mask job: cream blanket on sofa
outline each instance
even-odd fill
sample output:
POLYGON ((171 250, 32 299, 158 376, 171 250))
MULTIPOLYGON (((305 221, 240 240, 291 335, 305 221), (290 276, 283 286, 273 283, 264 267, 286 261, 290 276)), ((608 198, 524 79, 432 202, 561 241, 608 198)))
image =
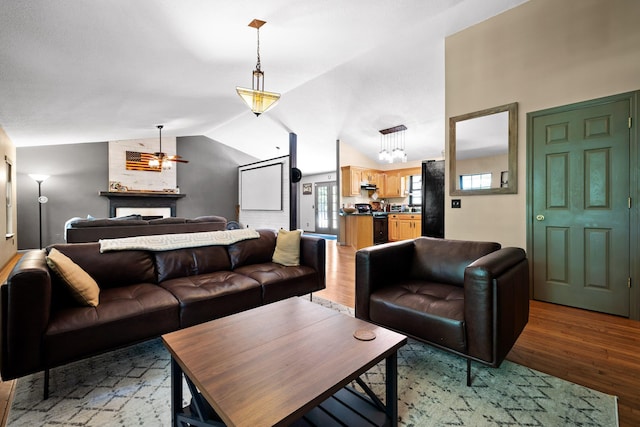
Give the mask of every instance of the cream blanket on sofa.
POLYGON ((99 239, 101 253, 110 251, 127 250, 139 250, 162 251, 193 247, 197 247, 219 245, 229 245, 243 240, 260 238, 260 234, 255 229, 238 229, 234 230, 223 230, 219 231, 186 233, 155 235, 136 236, 132 237, 111 239, 99 239))

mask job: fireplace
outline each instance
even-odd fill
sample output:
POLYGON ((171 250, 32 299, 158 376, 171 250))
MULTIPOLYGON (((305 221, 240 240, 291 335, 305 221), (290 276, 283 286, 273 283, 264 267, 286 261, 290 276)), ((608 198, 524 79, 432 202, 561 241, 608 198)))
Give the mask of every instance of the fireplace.
POLYGON ((154 192, 117 192, 101 191, 99 194, 109 199, 109 217, 123 216, 133 214, 139 214, 145 217, 176 217, 177 207, 177 201, 187 195, 183 194, 154 192))

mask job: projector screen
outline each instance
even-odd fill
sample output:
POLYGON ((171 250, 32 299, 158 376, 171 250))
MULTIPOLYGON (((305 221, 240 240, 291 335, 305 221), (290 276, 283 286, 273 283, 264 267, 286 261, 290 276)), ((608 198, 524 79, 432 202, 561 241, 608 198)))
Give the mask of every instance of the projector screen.
POLYGON ((278 163, 242 170, 240 174, 240 181, 241 195, 240 210, 281 211, 283 208, 283 196, 282 192, 283 178, 283 163, 278 163))

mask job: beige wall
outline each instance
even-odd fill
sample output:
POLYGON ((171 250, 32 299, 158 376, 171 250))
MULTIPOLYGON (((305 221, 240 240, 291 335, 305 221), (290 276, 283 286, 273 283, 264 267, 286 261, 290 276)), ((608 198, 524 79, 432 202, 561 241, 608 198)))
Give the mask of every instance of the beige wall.
POLYGON ((526 3, 491 19, 449 37, 445 41, 445 110, 448 130, 448 118, 470 112, 518 101, 519 120, 518 149, 518 194, 510 195, 454 197, 462 199, 462 209, 451 209, 448 192, 445 201, 445 237, 452 238, 498 241, 505 246, 518 246, 526 248, 526 113, 538 110, 640 89, 640 0, 531 0, 526 3))
POLYGON ((15 147, 2 128, 0 128, 0 196, 1 203, 0 214, 0 267, 4 266, 17 252, 17 197, 15 189, 16 183, 16 151, 15 147), (13 170, 12 179, 14 184, 13 189, 12 205, 13 219, 13 231, 14 235, 11 237, 4 237, 8 234, 7 225, 7 212, 6 205, 7 183, 6 158, 11 160, 13 170))

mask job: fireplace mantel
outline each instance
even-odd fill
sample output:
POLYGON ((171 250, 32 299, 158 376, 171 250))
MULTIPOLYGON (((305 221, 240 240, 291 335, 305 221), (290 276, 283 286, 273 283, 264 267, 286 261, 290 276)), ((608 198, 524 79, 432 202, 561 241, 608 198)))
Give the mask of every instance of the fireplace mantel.
POLYGON ((152 208, 155 207, 169 207, 171 210, 171 216, 176 217, 176 210, 177 200, 186 196, 186 194, 157 192, 126 192, 104 191, 100 191, 98 195, 109 198, 109 217, 116 217, 116 208, 127 207, 152 208))

